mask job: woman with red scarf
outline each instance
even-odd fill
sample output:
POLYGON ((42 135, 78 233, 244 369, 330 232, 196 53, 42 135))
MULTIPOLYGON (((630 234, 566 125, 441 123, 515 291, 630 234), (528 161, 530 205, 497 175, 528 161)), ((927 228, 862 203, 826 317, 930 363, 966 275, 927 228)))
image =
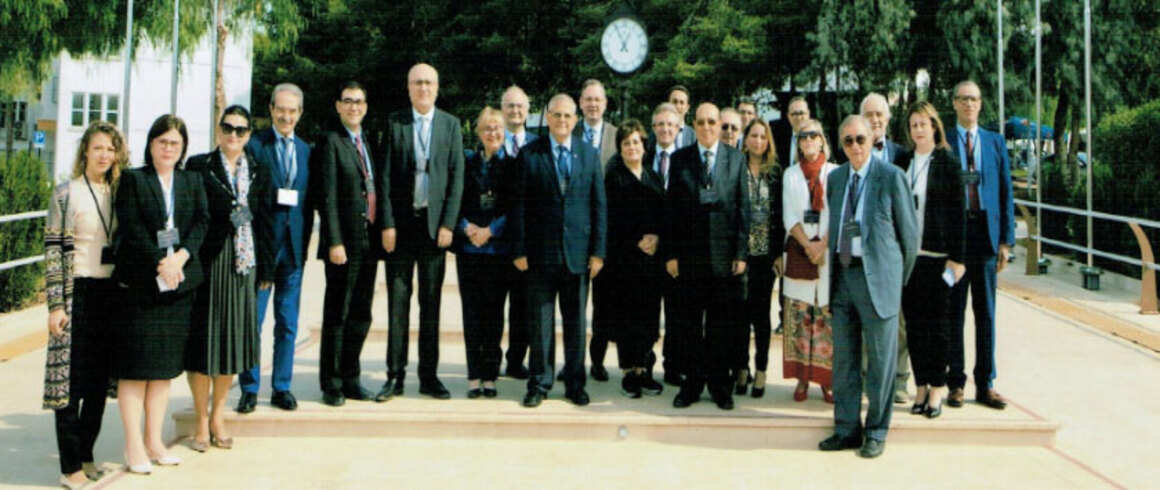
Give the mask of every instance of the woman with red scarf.
POLYGON ((826 208, 825 185, 829 172, 838 166, 827 160, 831 154, 822 126, 817 120, 809 120, 802 124, 797 135, 797 164, 786 170, 783 179, 783 220, 787 234, 784 262, 784 295, 783 374, 785 378, 796 378, 798 382, 793 398, 800 403, 808 398, 808 388, 810 381, 821 385, 824 401, 834 403, 831 391, 833 362, 833 347, 832 318, 829 306, 829 266, 827 259, 828 212, 826 208))

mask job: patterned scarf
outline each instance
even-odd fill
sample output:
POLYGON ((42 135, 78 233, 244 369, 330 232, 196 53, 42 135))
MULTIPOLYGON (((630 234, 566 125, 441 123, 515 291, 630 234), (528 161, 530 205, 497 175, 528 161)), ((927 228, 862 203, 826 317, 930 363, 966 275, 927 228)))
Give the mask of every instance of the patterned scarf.
MULTIPOLYGON (((235 252, 235 269, 238 274, 245 275, 254 268, 256 263, 252 225, 248 223, 236 229, 233 240, 235 252)), ((223 151, 222 156, 222 163, 227 175, 230 179, 231 186, 235 189, 237 203, 249 203, 248 196, 251 182, 248 161, 244 153, 239 157, 235 176, 230 174, 227 159, 223 151)))
POLYGON ((820 172, 826 161, 826 155, 821 151, 813 161, 804 162, 800 162, 803 173, 808 182, 811 198, 811 210, 819 212, 823 210, 825 202, 824 186, 821 180, 820 172))

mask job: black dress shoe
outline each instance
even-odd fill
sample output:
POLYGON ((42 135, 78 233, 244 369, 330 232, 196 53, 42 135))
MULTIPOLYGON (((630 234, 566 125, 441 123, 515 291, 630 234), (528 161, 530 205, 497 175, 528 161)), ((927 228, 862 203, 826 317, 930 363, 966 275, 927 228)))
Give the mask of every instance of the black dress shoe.
POLYGON ((334 407, 342 407, 345 403, 345 397, 340 390, 329 390, 323 392, 322 401, 326 405, 334 407))
POLYGON ((565 397, 575 405, 578 406, 586 406, 590 403, 590 399, 588 394, 582 389, 571 391, 565 394, 565 397))
POLYGON ((736 383, 734 394, 739 395, 743 395, 747 394, 748 390, 748 385, 753 382, 753 377, 748 373, 748 369, 746 369, 745 374, 744 382, 736 383))
POLYGON ((392 396, 403 396, 405 389, 405 377, 396 377, 394 378, 390 378, 384 386, 382 390, 386 390, 389 385, 391 392, 392 396))
POLYGON ((499 395, 495 388, 486 388, 486 387, 482 389, 482 393, 485 398, 495 398, 499 395))
POLYGON ((937 418, 941 415, 943 407, 941 402, 937 407, 928 404, 925 411, 925 416, 930 419, 937 418))
POLYGON ((275 391, 270 401, 272 405, 286 411, 292 411, 297 409, 297 401, 293 394, 289 391, 275 391))
POLYGON ((751 398, 762 398, 764 395, 765 387, 758 387, 754 386, 751 390, 751 398))
POLYGON ((646 395, 655 396, 660 395, 663 391, 663 385, 655 380, 650 376, 646 374, 638 375, 637 381, 642 394, 646 395))
POLYGON ((694 393, 690 390, 682 388, 673 401, 673 406, 676 408, 685 408, 690 406, 700 400, 700 393, 694 393))
POLYGON ((837 451, 848 449, 857 449, 863 446, 863 441, 860 435, 845 437, 835 434, 820 442, 818 445, 819 450, 826 452, 837 451))
POLYGON ((435 379, 427 382, 421 382, 419 390, 420 394, 426 395, 436 399, 444 400, 452 398, 451 397, 450 393, 439 380, 435 379))
POLYGON ((532 408, 540 406, 543 401, 548 395, 537 390, 529 390, 523 400, 522 405, 525 407, 532 408))
POLYGON ((483 394, 483 390, 480 388, 468 389, 466 397, 469 399, 475 399, 480 398, 483 394))
POLYGON ((257 394, 255 393, 243 392, 236 407, 236 412, 243 414, 251 413, 255 410, 257 403, 257 394))
POLYGON ((638 399, 642 397, 642 392, 639 380, 641 378, 635 373, 631 372, 627 372, 622 379, 621 388, 621 393, 625 396, 632 399, 638 399))
POLYGON ((387 381, 383 386, 378 393, 374 396, 374 401, 379 403, 388 401, 392 399, 395 395, 396 390, 394 385, 391 381, 387 381))
POLYGON ((518 364, 514 365, 509 363, 506 368, 505 372, 505 376, 515 379, 520 380, 524 380, 528 379, 529 375, 528 371, 522 364, 518 364))
POLYGON ((713 398, 719 409, 726 410, 732 410, 734 407, 734 403, 732 395, 727 391, 726 391, 713 398))
POLYGON ((862 446, 859 452, 859 457, 870 459, 879 457, 884 452, 885 442, 871 438, 867 438, 865 442, 862 446))
POLYGON ((590 369, 590 375, 595 381, 605 382, 609 380, 609 374, 603 365, 593 365, 590 369))
POLYGON ((370 401, 375 398, 375 394, 360 385, 348 387, 342 388, 342 394, 348 399, 362 401, 370 401))
POLYGON ((963 406, 965 397, 963 387, 958 387, 956 388, 951 388, 950 393, 947 399, 947 405, 953 408, 959 408, 963 406))

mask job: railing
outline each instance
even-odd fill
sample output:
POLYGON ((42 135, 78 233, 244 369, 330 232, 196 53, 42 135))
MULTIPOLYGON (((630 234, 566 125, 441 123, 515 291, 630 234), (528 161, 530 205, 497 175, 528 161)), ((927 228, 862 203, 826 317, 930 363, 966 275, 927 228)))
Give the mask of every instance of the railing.
MULTIPOLYGON (((40 211, 34 211, 4 216, 0 216, 0 224, 30 219, 37 219, 47 217, 47 211, 42 210, 40 211)), ((32 256, 1 263, 0 264, 0 271, 11 269, 18 267, 35 263, 42 261, 45 257, 43 254, 36 256, 32 256)))
MULTIPOLYGON (((1020 199, 1014 199, 1028 225, 1029 236, 1031 240, 1074 251, 1093 255, 1141 267, 1140 314, 1158 314, 1156 273, 1160 268, 1157 264, 1150 242, 1142 228, 1147 227, 1160 230, 1160 221, 1129 217, 1046 204, 1020 199), (1123 223, 1128 225, 1136 237, 1141 254, 1139 259, 1060 241, 1041 236, 1033 214, 1028 207, 1079 216, 1123 223)), ((1028 246, 1026 274, 1036 276, 1039 272, 1039 248, 1033 243, 1028 246)))

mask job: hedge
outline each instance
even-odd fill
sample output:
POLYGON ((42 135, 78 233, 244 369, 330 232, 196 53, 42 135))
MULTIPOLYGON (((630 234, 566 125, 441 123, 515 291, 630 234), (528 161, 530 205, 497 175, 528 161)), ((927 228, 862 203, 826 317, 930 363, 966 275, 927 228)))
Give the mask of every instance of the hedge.
MULTIPOLYGON (((28 152, 14 152, 9 160, 0 153, 0 216, 47 209, 51 193, 51 183, 44 163, 28 152)), ((0 271, 0 312, 18 309, 35 299, 43 288, 44 264, 41 262, 0 271)), ((28 219, 14 222, 0 223, 0 263, 43 254, 45 219, 28 219)))

